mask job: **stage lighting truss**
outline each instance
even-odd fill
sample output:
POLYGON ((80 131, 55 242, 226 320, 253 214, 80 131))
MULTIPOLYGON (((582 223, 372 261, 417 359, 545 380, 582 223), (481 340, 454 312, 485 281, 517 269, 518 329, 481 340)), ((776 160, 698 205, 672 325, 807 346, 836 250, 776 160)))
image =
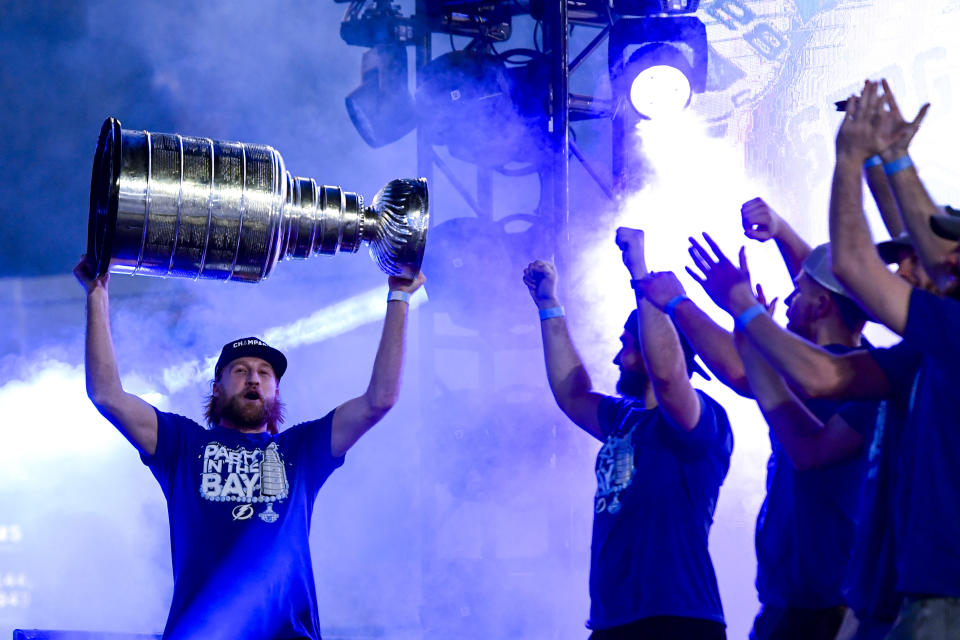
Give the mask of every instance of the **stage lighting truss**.
POLYGON ((694 13, 699 5, 699 0, 613 0, 613 8, 616 13, 627 16, 642 16, 688 14, 694 13))
MULTIPOLYGON (((640 117, 651 119, 687 108, 694 94, 704 92, 706 84, 708 53, 705 25, 696 16, 678 15, 674 16, 653 16, 621 18, 611 28, 609 44, 609 67, 616 100, 620 103, 629 102, 640 117)), ((662 4, 672 4, 666 0, 662 4)))
POLYGON ((346 109, 361 138, 375 149, 397 140, 416 128, 419 120, 435 144, 447 144, 454 155, 471 162, 497 166, 513 160, 513 147, 524 134, 526 126, 518 112, 523 106, 511 103, 516 85, 511 79, 514 74, 490 45, 510 39, 513 13, 520 11, 519 5, 496 0, 444 0, 425 3, 426 15, 407 17, 389 0, 351 0, 341 25, 341 36, 347 44, 368 47, 363 56, 360 86, 346 97, 346 109), (435 32, 474 38, 466 51, 455 51, 433 60, 422 70, 424 81, 418 91, 416 107, 409 89, 406 45, 414 44, 416 38, 435 32), (490 135, 491 130, 509 135, 490 135))
POLYGON ((403 45, 412 44, 416 38, 423 34, 423 30, 416 19, 404 16, 397 5, 393 5, 390 0, 375 0, 371 6, 369 0, 350 0, 340 28, 341 38, 349 45, 371 47, 388 44, 403 45))
POLYGON ((442 0, 426 2, 426 16, 428 28, 434 32, 470 37, 482 42, 504 42, 512 36, 512 16, 522 12, 519 4, 494 0, 479 1, 442 0))

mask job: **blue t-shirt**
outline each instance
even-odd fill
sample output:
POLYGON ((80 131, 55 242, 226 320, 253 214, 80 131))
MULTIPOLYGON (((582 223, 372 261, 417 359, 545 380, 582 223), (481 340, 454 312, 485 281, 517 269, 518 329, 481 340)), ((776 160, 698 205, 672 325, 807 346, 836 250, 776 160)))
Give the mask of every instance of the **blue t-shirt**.
POLYGON ((896 549, 897 589, 900 594, 960 597, 960 412, 957 405, 957 393, 960 386, 960 302, 915 289, 911 295, 903 343, 920 354, 921 362, 916 376, 906 376, 878 358, 897 394, 908 397, 909 414, 900 441, 893 514, 896 549))
POLYGON ((330 453, 332 412, 320 420, 299 424, 275 436, 268 433, 246 434, 219 426, 209 430, 182 416, 157 411, 158 439, 156 454, 141 457, 158 481, 167 500, 174 576, 173 598, 163 639, 278 640, 284 638, 320 638, 315 588, 308 539, 315 497, 330 473, 344 462, 330 453))
POLYGON ((589 626, 594 629, 610 628, 653 616, 672 615, 724 622, 717 582, 708 550, 708 533, 713 519, 719 488, 727 472, 734 441, 725 411, 716 401, 698 390, 702 414, 696 427, 688 432, 671 423, 659 407, 647 410, 639 400, 604 397, 599 406, 599 421, 606 439, 597 457, 596 468, 598 487, 595 497, 590 579, 591 608, 589 626))
MULTIPOLYGON (((808 409, 824 423, 837 413, 863 437, 864 443, 859 453, 848 460, 818 468, 801 471, 796 470, 782 445, 771 430, 770 437, 772 452, 767 465, 766 495, 757 520, 756 538, 758 599, 766 606, 813 609, 832 607, 844 604, 842 586, 853 543, 859 498, 866 465, 866 452, 872 439, 877 404, 861 402, 842 403, 834 401, 816 399, 805 402, 808 409)), ((845 347, 831 345, 826 348, 835 353, 850 351, 845 347)))
POLYGON ((901 343, 891 348, 874 350, 870 353, 888 374, 894 392, 878 405, 875 433, 868 452, 868 466, 861 495, 855 539, 844 587, 844 595, 847 602, 861 620, 871 618, 879 622, 892 623, 898 614, 901 600, 897 593, 896 580, 896 560, 893 509, 898 499, 898 474, 901 440, 908 413, 910 391, 920 363, 920 354, 901 343))

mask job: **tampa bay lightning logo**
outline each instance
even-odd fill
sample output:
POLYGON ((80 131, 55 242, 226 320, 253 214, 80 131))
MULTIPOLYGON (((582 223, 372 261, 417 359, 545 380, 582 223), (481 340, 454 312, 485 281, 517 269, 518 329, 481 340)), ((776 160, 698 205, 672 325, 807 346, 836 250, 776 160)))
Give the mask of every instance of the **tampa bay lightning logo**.
POLYGON ((632 482, 634 475, 634 447, 632 442, 635 425, 625 435, 613 435, 609 436, 599 452, 596 464, 596 473, 598 486, 595 498, 595 514, 606 512, 612 514, 618 513, 622 506, 620 498, 622 492, 628 488, 632 482))
POLYGON ((240 504, 232 510, 233 521, 243 520, 247 520, 251 518, 254 510, 251 504, 240 504))

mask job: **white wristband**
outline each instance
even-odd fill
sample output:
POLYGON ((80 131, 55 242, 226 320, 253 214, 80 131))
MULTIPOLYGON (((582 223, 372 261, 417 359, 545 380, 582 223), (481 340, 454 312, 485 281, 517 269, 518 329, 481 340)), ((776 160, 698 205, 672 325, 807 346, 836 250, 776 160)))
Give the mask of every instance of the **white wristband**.
POLYGON ((394 290, 389 292, 387 299, 388 303, 392 301, 399 301, 404 302, 409 304, 411 296, 412 295, 408 293, 403 291, 394 290))

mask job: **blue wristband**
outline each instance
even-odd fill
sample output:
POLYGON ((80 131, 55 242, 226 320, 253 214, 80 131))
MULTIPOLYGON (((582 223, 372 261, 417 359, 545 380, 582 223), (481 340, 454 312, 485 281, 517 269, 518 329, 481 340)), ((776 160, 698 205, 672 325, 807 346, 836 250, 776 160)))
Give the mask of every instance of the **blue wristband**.
POLYGON ((676 296, 667 302, 664 308, 664 312, 669 316, 673 318, 675 310, 678 305, 684 301, 690 299, 685 295, 680 295, 676 296))
POLYGON ((390 291, 388 294, 387 301, 401 301, 409 304, 411 296, 412 295, 408 293, 403 291, 390 291))
POLYGON ((539 317, 541 321, 546 320, 552 318, 561 317, 565 316, 563 306, 557 306, 539 310, 539 317))
POLYGON ((889 163, 884 164, 884 171, 887 176, 892 175, 913 166, 912 161, 908 154, 889 163))
POLYGON ((757 317, 766 313, 766 309, 761 304, 757 303, 747 309, 735 318, 735 325, 737 329, 744 330, 749 323, 757 317))
POLYGON ((878 155, 874 155, 867 159, 864 163, 864 169, 868 169, 884 164, 882 158, 878 155))

